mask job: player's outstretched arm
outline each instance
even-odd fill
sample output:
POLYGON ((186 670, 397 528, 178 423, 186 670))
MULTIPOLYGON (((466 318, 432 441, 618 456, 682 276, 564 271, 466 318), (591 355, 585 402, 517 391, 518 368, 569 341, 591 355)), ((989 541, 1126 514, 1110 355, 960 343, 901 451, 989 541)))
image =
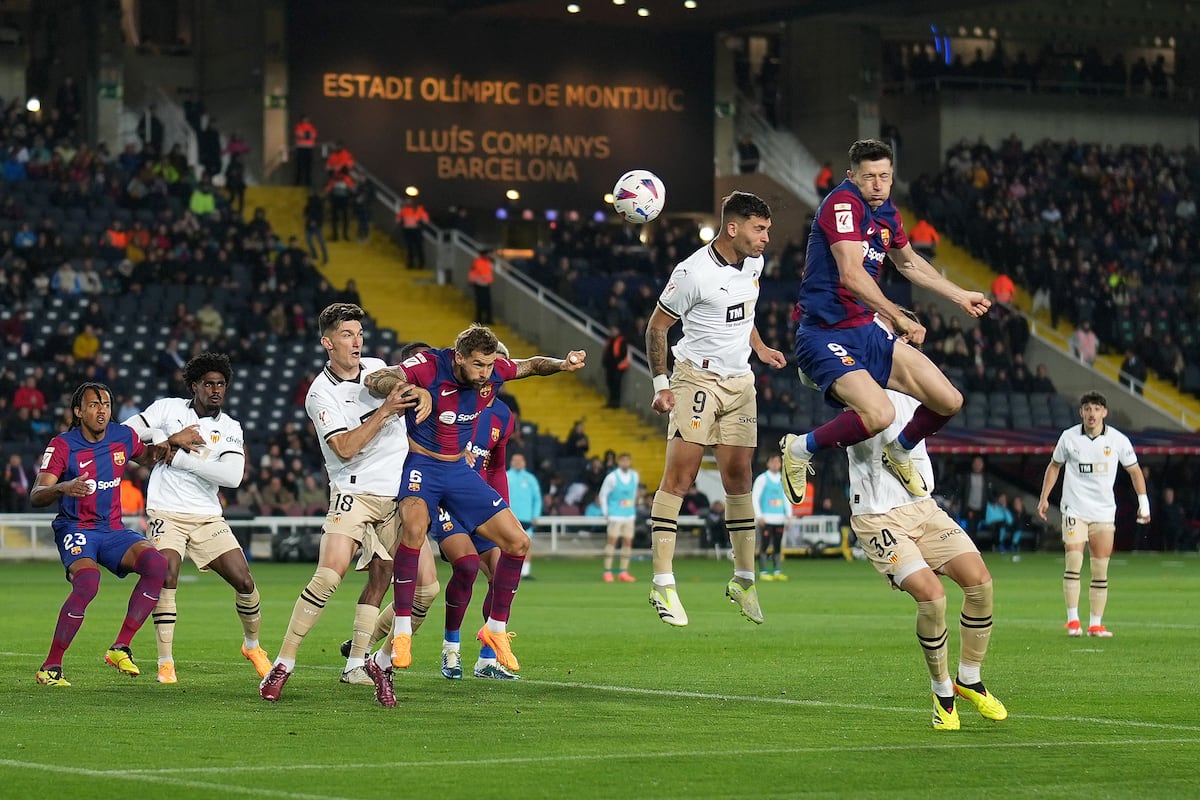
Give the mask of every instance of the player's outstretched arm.
POLYGON ((863 266, 861 243, 847 240, 832 243, 830 248, 838 268, 840 284, 864 305, 876 312, 886 321, 890 323, 893 331, 900 335, 908 337, 910 342, 918 345, 923 342, 925 330, 920 324, 909 319, 897 304, 888 299, 879 286, 863 266))
POLYGON ((514 359, 517 368, 514 380, 536 375, 541 376, 547 376, 563 372, 573 372, 585 367, 586 351, 582 350, 572 350, 562 359, 539 355, 524 359, 514 359))
POLYGON ((901 274, 913 284, 937 293, 952 301, 972 317, 980 317, 988 311, 992 302, 981 292, 966 290, 944 276, 935 268, 908 243, 904 247, 893 249, 889 254, 901 274))

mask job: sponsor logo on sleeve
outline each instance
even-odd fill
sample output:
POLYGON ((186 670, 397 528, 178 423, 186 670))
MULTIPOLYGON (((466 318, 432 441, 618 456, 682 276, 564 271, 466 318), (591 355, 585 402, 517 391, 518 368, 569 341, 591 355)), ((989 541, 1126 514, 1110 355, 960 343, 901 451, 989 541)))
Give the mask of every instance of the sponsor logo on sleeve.
POLYGON ((854 229, 852 212, 848 210, 844 211, 835 211, 835 225, 837 233, 851 233, 854 229))

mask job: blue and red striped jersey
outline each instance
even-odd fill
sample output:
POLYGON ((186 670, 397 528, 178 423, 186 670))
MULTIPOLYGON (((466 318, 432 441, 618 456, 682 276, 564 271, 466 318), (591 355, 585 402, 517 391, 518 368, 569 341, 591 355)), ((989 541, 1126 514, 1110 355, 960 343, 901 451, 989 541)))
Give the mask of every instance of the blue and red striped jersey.
POLYGON ((830 247, 834 242, 848 241, 862 243, 863 267, 877 283, 881 277, 883 260, 890 249, 904 247, 908 241, 899 212, 889 198, 878 209, 872 210, 852 181, 848 177, 822 201, 815 216, 807 248, 806 262, 799 294, 799 303, 802 313, 801 324, 830 328, 856 327, 872 322, 875 312, 863 304, 843 286, 837 264, 830 247))
POLYGON ((145 446, 129 426, 112 423, 108 425, 101 441, 92 442, 85 438, 80 428, 75 428, 52 439, 41 460, 39 472, 52 474, 61 482, 69 481, 81 476, 97 481, 95 493, 80 498, 60 496, 57 519, 71 521, 83 529, 119 529, 124 527, 121 517, 120 485, 126 466, 145 451, 145 446))
POLYGON ((486 482, 502 496, 507 503, 509 499, 509 490, 507 477, 507 460, 506 445, 515 428, 515 419, 509 406, 499 399, 495 399, 483 412, 477 420, 475 434, 471 445, 477 459, 475 465, 476 470, 481 472, 486 482))
POLYGON ((489 381, 482 388, 461 384, 456 379, 453 370, 454 348, 443 348, 415 354, 401 365, 407 380, 430 391, 433 402, 433 411, 423 422, 417 423, 411 411, 407 418, 410 439, 433 453, 450 456, 461 454, 472 442, 476 423, 484 409, 493 401, 500 385, 516 376, 516 363, 506 358, 497 358, 489 381))

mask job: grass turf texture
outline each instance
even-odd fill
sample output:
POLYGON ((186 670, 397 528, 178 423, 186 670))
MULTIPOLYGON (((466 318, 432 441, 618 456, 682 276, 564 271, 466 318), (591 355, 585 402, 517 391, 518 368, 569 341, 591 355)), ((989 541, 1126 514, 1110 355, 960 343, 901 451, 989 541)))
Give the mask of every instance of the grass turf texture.
MULTIPOLYGON (((767 624, 754 627, 723 597, 729 562, 681 561, 676 572, 691 625, 677 630, 661 623, 647 603, 648 563, 635 564, 636 584, 602 584, 600 562, 541 560, 517 600, 513 622, 522 681, 501 682, 471 679, 482 580, 462 635, 466 679, 452 683, 440 676, 441 599, 414 643, 414 667, 396 674, 397 708, 378 708, 370 688, 340 684, 339 642, 348 637, 360 578, 351 574, 300 651, 300 663, 277 705, 260 700, 254 668, 242 658, 232 590, 217 577, 184 570, 175 643, 179 685, 156 684, 153 633, 149 622, 133 642, 142 677, 130 680, 102 663, 133 583, 107 575, 63 667, 71 688, 40 687, 34 681, 67 588, 57 564, 0 564, 5 613, 0 616, 0 794, 7 797, 94 795, 103 786, 129 797, 366 798, 380 797, 493 798, 923 797, 947 792, 966 797, 1200 797, 1200 728, 1194 677, 1200 630, 1191 602, 1200 587, 1200 558, 1118 555, 1110 570, 1109 639, 1068 639, 1062 626, 1061 557, 1034 554, 1017 563, 989 556, 996 587, 996 626, 983 678, 1011 712, 1006 722, 990 723, 960 699, 961 732, 936 733, 930 729, 928 678, 915 640, 913 602, 888 588, 867 564, 830 560, 788 561, 789 582, 759 584, 767 624)), ((312 565, 255 563, 253 568, 263 599, 263 644, 274 657, 296 596, 311 575, 312 565)), ((959 593, 951 584, 948 593, 952 669, 957 665, 959 593)))

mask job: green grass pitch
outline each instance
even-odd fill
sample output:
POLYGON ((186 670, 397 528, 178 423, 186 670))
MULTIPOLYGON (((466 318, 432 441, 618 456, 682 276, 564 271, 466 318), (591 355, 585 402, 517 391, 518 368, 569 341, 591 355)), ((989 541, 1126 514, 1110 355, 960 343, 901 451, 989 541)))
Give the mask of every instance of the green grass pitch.
MULTIPOLYGON (((749 624, 722 595, 731 565, 710 559, 678 562, 676 576, 692 624, 683 630, 663 626, 647 603, 649 564, 635 563, 636 584, 603 584, 599 561, 540 561, 518 597, 512 624, 523 680, 501 683, 470 678, 482 583, 464 629, 464 681, 451 683, 440 676, 441 603, 414 642, 414 667, 396 675, 398 707, 379 708, 369 687, 341 685, 339 643, 347 638, 361 577, 350 575, 301 649, 299 665, 277 705, 260 700, 254 670, 242 657, 232 591, 218 577, 187 571, 178 595, 177 686, 154 682, 155 647, 149 623, 133 642, 144 676, 130 680, 101 663, 133 584, 107 575, 64 665, 72 688, 43 688, 34 682, 67 587, 56 564, 0 564, 3 610, 0 622, 0 797, 111 796, 130 798, 730 798, 1080 797, 1095 798, 1200 797, 1200 718, 1195 677, 1200 635, 1194 600, 1200 588, 1200 558, 1119 553, 1110 568, 1109 639, 1068 639, 1062 627, 1061 558, 1041 553, 1016 563, 989 554, 996 590, 995 629, 983 679, 1011 712, 1007 722, 989 723, 961 700, 962 731, 936 734, 930 727, 928 679, 914 635, 914 605, 906 595, 890 591, 867 564, 827 560, 789 560, 790 582, 759 585, 767 624, 749 624)), ((253 568, 263 599, 263 645, 274 656, 296 596, 312 574, 312 565, 255 563, 253 568)), ((959 592, 948 587, 952 669, 957 664, 959 592)))

